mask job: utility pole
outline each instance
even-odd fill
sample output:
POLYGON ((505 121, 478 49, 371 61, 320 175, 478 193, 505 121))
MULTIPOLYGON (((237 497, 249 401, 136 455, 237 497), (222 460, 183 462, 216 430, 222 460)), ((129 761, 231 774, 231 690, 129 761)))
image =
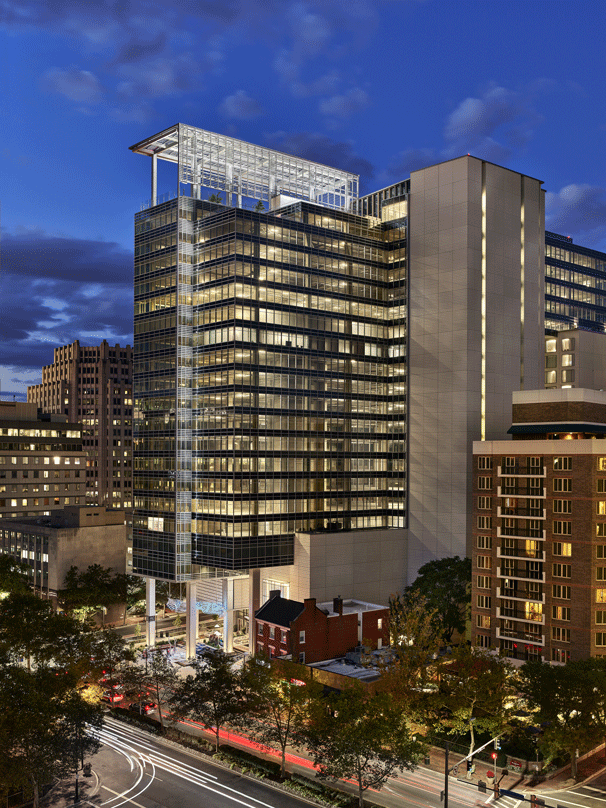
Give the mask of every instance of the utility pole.
POLYGON ((445 778, 444 785, 444 808, 448 808, 448 793, 449 761, 449 746, 447 740, 445 743, 445 767, 444 774, 445 778))

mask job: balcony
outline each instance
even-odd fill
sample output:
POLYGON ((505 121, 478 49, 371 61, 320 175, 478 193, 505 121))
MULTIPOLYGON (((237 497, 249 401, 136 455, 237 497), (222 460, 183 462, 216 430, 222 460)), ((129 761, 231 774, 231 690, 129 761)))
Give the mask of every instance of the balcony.
POLYGON ((497 510, 497 516, 500 517, 505 516, 540 519, 546 519, 545 509, 541 508, 524 508, 510 507, 498 505, 497 510))
POLYGON ((545 584, 545 571, 522 569, 518 567, 513 568, 509 567, 497 567, 496 572, 497 577, 515 580, 528 581, 537 581, 545 584))
POLYGON ((545 552, 542 550, 528 550, 520 548, 511 548, 497 547, 497 558, 503 558, 501 557, 535 560, 545 562, 545 552))
POLYGON ((497 486, 497 497, 503 497, 510 496, 514 497, 540 499, 545 499, 545 487, 511 486, 497 486))
POLYGON ((497 537, 502 538, 502 537, 527 539, 540 540, 544 541, 546 538, 546 530, 514 528, 497 526, 497 537))
POLYGON ((545 466, 536 467, 528 466, 526 463, 521 465, 509 466, 502 465, 498 467, 497 472, 499 477, 511 476, 524 477, 546 477, 546 470, 545 466))
POLYGON ((526 612, 522 610, 512 610, 498 606, 496 608, 496 614, 497 618, 509 619, 535 625, 545 625, 545 614, 540 614, 530 615, 526 612))
POLYGON ((496 592, 497 599, 504 598, 512 600, 528 601, 528 600, 540 603, 545 604, 545 594, 529 588, 524 589, 520 587, 516 588, 502 587, 497 587, 496 592))
POLYGON ((538 646, 545 646, 545 636, 542 634, 537 635, 522 631, 521 629, 505 629, 498 626, 496 628, 496 639, 504 638, 517 640, 522 643, 538 646))

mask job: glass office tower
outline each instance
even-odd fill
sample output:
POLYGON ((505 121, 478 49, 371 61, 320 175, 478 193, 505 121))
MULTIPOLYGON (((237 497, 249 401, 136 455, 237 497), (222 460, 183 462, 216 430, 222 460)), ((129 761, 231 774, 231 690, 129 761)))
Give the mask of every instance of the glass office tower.
POLYGON ((131 148, 152 157, 152 203, 135 216, 135 394, 133 571, 148 577, 180 581, 292 564, 295 531, 328 531, 405 526, 406 340, 406 187, 397 188, 372 215, 351 213, 357 196, 357 176, 189 127, 178 125, 131 148), (155 175, 157 157, 179 164, 178 195, 165 201, 157 200, 155 175), (218 192, 209 200, 199 199, 201 186, 218 192))

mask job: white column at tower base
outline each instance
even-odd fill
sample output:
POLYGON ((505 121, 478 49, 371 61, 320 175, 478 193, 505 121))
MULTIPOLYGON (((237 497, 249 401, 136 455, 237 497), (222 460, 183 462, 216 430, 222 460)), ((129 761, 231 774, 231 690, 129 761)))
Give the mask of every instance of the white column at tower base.
POLYGON ((196 604, 197 600, 197 592, 196 581, 186 581, 186 659, 196 658, 196 644, 198 636, 198 616, 196 604))
POLYGON ((222 582, 222 602, 224 611, 223 614, 223 652, 228 653, 233 652, 233 634, 234 612, 234 602, 233 587, 234 583, 233 579, 225 578, 222 582))
POLYGON ((146 580, 146 645, 154 648, 156 639, 156 609, 155 588, 156 579, 147 577, 146 580))
POLYGON ((255 613, 260 607, 261 585, 261 573, 260 569, 251 569, 249 572, 249 650, 251 654, 255 652, 255 613))

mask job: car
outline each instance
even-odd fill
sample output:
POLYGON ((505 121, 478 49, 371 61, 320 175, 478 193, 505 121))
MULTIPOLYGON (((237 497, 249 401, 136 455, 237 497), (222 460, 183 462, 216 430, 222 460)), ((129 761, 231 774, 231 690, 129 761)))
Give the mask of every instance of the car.
POLYGON ((118 692, 112 691, 105 691, 102 696, 102 700, 112 704, 118 703, 124 700, 124 694, 118 692))
POLYGON ((157 704, 153 702, 149 701, 145 701, 140 703, 136 702, 131 703, 128 707, 128 711, 134 712, 140 715, 146 715, 152 712, 157 708, 157 704))

